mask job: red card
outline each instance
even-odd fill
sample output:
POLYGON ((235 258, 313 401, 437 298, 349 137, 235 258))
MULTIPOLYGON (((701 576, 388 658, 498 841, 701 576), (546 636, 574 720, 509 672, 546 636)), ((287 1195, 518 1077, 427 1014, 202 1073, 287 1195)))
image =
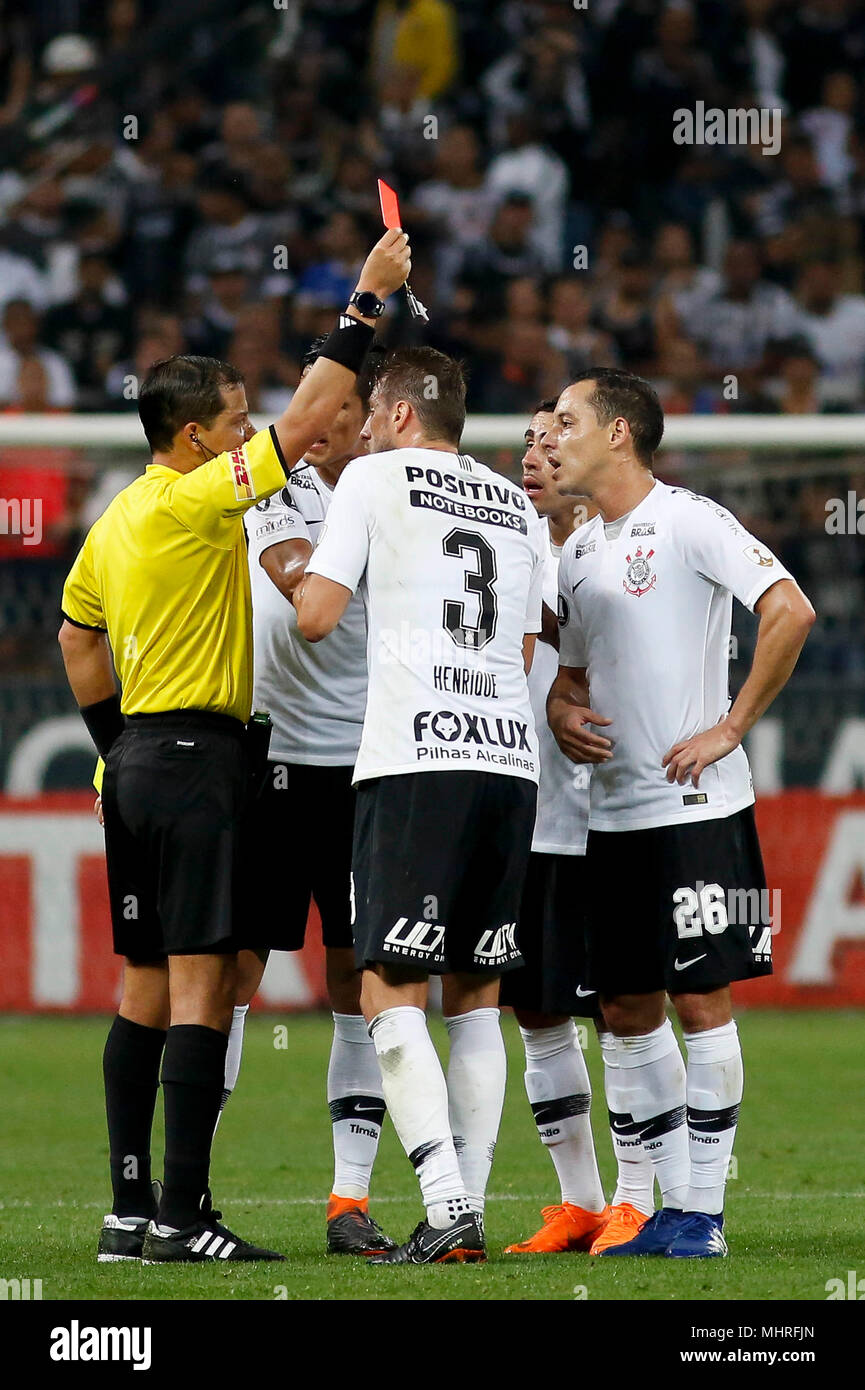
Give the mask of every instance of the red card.
POLYGON ((400 214, 398 200, 396 193, 387 183, 379 178, 378 185, 383 222, 387 229, 401 228, 400 214))

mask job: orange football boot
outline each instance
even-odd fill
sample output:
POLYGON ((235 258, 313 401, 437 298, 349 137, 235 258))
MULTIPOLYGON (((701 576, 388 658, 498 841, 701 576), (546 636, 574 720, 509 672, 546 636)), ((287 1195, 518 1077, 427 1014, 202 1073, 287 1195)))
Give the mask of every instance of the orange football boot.
POLYGON ((623 1202, 608 1208, 609 1220, 592 1244, 589 1253, 593 1256, 599 1255, 607 1248, 627 1242, 633 1239, 649 1218, 629 1202, 623 1202))
POLYGON ((534 1253, 562 1253, 570 1251, 586 1251, 604 1229, 609 1218, 610 1208, 606 1205, 602 1212, 590 1212, 570 1202, 544 1207, 542 1211, 543 1226, 528 1240, 508 1246, 504 1252, 513 1254, 534 1253))

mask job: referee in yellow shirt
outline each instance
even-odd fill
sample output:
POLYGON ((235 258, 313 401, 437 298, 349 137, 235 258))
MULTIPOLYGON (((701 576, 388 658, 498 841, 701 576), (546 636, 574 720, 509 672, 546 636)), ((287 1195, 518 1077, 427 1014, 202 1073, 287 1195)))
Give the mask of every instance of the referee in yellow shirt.
POLYGON ((235 918, 247 769, 243 735, 252 700, 251 604, 243 513, 284 485, 288 470, 327 429, 353 384, 387 296, 404 283, 411 268, 407 237, 391 229, 370 252, 349 305, 283 414, 267 431, 252 432, 241 373, 214 359, 178 356, 155 365, 142 385, 137 408, 154 458, 146 472, 118 495, 90 531, 64 586, 59 639, 72 691, 105 765, 102 795, 114 948, 126 958, 122 1000, 106 1044, 103 1061, 114 1201, 100 1234, 98 1260, 180 1261, 281 1259, 276 1253, 251 1245, 221 1226, 208 1194, 210 1149, 222 1092, 227 1038, 235 1000, 237 936, 235 918), (164 1190, 158 1200, 150 1180, 150 1139, 162 1055, 165 1120, 164 1190), (115 667, 123 692, 116 694, 115 667))

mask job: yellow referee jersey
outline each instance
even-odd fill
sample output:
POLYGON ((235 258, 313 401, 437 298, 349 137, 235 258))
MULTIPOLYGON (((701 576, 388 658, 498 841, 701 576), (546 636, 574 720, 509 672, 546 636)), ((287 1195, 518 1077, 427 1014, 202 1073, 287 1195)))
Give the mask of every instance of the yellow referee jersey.
POLYGON ((247 722, 252 702, 252 637, 250 588, 243 514, 262 498, 284 486, 286 474, 273 430, 262 430, 238 450, 218 455, 186 475, 163 465, 148 465, 144 474, 119 493, 90 530, 66 580, 62 601, 63 616, 74 625, 107 632, 122 690, 122 709, 125 714, 156 713, 186 708, 221 712, 247 722))

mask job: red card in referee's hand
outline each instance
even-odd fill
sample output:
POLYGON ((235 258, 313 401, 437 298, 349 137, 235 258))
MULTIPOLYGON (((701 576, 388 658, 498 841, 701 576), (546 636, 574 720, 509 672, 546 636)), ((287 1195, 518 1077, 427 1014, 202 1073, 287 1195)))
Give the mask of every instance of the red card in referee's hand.
MULTIPOLYGON (((401 229, 400 211, 396 192, 382 179, 378 179, 378 186, 383 222, 386 228, 391 229, 395 228, 401 229)), ((406 281, 405 288, 409 310, 414 318, 429 322, 429 316, 424 306, 415 296, 406 281)))
POLYGON ((401 227, 399 206, 396 192, 382 179, 378 179, 378 186, 383 222, 386 228, 391 229, 401 227))

